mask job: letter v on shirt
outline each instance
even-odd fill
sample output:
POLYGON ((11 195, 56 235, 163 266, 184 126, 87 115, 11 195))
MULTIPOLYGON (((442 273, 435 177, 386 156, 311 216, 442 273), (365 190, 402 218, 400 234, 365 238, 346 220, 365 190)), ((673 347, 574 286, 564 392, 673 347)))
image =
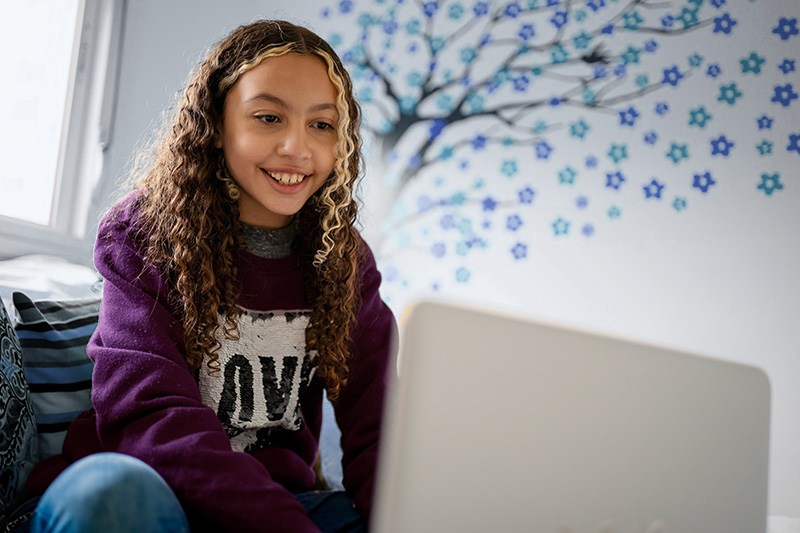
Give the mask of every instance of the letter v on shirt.
POLYGON ((263 313, 245 312, 239 318, 239 339, 227 340, 221 332, 218 336, 221 346, 218 353, 221 371, 211 374, 201 369, 199 377, 199 385, 203 402, 216 411, 231 440, 232 448, 237 451, 251 451, 268 445, 270 432, 277 429, 296 431, 302 429, 303 421, 299 411, 300 401, 316 369, 314 362, 316 352, 305 353, 305 330, 311 315, 307 310, 263 313))

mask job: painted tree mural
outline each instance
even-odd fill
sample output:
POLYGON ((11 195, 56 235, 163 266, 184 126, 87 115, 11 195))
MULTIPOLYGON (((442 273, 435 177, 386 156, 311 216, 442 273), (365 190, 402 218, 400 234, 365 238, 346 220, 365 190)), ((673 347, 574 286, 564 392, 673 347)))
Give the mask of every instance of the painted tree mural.
MULTIPOLYGON (((458 283, 470 281, 469 255, 493 248, 517 263, 530 258, 530 241, 545 233, 555 238, 594 237, 600 224, 619 219, 630 202, 667 206, 676 214, 712 193, 739 157, 760 162, 748 178, 753 193, 767 197, 783 192, 786 182, 783 160, 800 155, 800 122, 796 74, 798 22, 797 3, 742 0, 542 0, 484 1, 338 0, 321 11, 334 29, 327 35, 350 68, 365 113, 364 128, 373 134, 384 165, 370 179, 383 179, 392 192, 381 248, 388 280, 403 278, 392 266, 392 251, 414 247, 434 258, 462 258, 451 274, 458 283), (759 41, 735 39, 738 31, 767 23, 759 41)), ((432 278, 429 285, 435 290, 440 282, 432 278)))

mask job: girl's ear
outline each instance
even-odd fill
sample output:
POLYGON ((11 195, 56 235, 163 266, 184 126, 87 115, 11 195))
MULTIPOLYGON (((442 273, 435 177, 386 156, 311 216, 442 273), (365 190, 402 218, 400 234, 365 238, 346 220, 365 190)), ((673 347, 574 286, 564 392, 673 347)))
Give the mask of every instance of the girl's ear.
POLYGON ((214 134, 213 139, 213 143, 214 147, 218 149, 222 149, 222 135, 221 128, 218 126, 215 133, 214 134))

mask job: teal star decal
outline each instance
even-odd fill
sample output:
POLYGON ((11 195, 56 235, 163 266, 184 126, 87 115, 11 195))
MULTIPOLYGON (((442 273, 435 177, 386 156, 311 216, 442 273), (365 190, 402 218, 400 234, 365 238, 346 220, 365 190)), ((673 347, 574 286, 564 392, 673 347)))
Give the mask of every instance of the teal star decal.
POLYGON ((566 220, 559 216, 552 224, 553 231, 555 236, 567 235, 569 231, 570 222, 566 220))
POLYGON ((749 56, 744 58, 740 59, 741 71, 744 74, 751 72, 755 74, 761 74, 761 66, 766 62, 765 58, 761 57, 755 52, 751 52, 749 56))
POLYGON ((575 138, 584 139, 586 135, 590 129, 589 125, 582 119, 577 121, 577 122, 570 124, 570 136, 575 138))
POLYGON ((690 56, 689 55, 688 62, 691 68, 696 68, 702 65, 704 59, 703 56, 698 53, 695 52, 695 53, 690 56))
POLYGON ((773 143, 765 139, 755 146, 760 156, 770 155, 772 153, 773 143))
POLYGON ((698 14, 698 8, 692 9, 688 7, 684 7, 681 11, 677 18, 682 24, 684 29, 695 25, 699 23, 698 14))
POLYGON ((620 163, 619 162, 628 158, 627 145, 623 144, 618 144, 614 143, 611 146, 607 154, 612 161, 616 164, 620 163))
POLYGON ((462 283, 467 283, 470 278, 470 271, 464 267, 459 267, 455 272, 455 278, 457 282, 462 283))
POLYGON ((743 94, 738 88, 735 82, 733 82, 727 85, 722 85, 720 88, 720 92, 718 96, 717 101, 726 103, 733 106, 739 98, 743 96, 743 94))
POLYGON ((644 22, 644 20, 640 14, 636 11, 631 12, 627 13, 623 16, 623 25, 625 29, 633 31, 637 30, 644 22))
POLYGON ((673 202, 672 206, 675 210, 679 212, 684 210, 687 206, 687 202, 685 198, 683 197, 676 197, 673 202))
POLYGON ((621 215, 621 211, 619 207, 615 206, 611 206, 608 210, 607 214, 610 219, 618 219, 621 215))
POLYGON ((676 164, 685 159, 688 159, 689 155, 688 150, 688 144, 679 144, 672 141, 670 148, 666 154, 666 157, 676 164))
POLYGON ((575 178, 577 174, 576 170, 570 166, 568 166, 564 169, 558 172, 558 176, 560 184, 570 185, 574 184, 575 178))
POLYGON ((701 105, 700 107, 690 110, 689 113, 690 117, 689 122, 689 126, 696 126, 702 129, 706 126, 707 122, 713 117, 706 110, 704 106, 701 105))
POLYGON ((775 191, 782 190, 784 187, 780 180, 780 173, 776 172, 771 174, 762 173, 760 178, 761 180, 756 188, 763 191, 767 196, 771 196, 775 191))
POLYGON ((629 45, 626 51, 622 53, 620 57, 625 65, 632 64, 638 64, 640 59, 639 58, 641 50, 631 45, 629 45))
POLYGON ((587 49, 592 39, 592 36, 583 30, 582 32, 576 35, 573 39, 573 44, 576 49, 581 50, 587 49))

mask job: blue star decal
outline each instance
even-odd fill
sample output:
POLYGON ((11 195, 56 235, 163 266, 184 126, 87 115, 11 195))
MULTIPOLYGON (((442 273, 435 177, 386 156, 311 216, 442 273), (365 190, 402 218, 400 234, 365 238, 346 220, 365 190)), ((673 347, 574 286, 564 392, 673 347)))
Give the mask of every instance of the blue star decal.
POLYGON ((722 72, 721 68, 718 64, 714 63, 715 64, 711 64, 707 67, 706 74, 710 77, 716 79, 722 72))
POLYGON ((636 121, 640 115, 638 111, 632 105, 626 109, 619 112, 620 125, 625 126, 634 126, 636 121))
POLYGON ((621 171, 617 171, 613 172, 606 172, 606 187, 616 190, 619 190, 621 186, 626 180, 624 176, 621 171))
POLYGON ((798 19, 796 18, 788 19, 790 18, 780 17, 775 28, 772 29, 772 33, 778 35, 782 41, 787 41, 792 37, 797 36, 800 31, 798 28, 798 19))
POLYGON ((549 145, 546 141, 542 140, 543 141, 538 141, 535 145, 535 152, 537 159, 541 159, 548 160, 553 150, 553 147, 549 145))
POLYGON ((735 143, 727 139, 726 135, 721 135, 718 137, 710 140, 711 148, 711 156, 720 155, 724 157, 728 157, 735 143))
POLYGON ((482 210, 488 212, 493 211, 497 208, 498 202, 491 197, 487 197, 481 202, 482 210))
POLYGON ((784 107, 789 107, 793 100, 797 100, 799 96, 798 93, 794 92, 791 82, 781 86, 774 86, 774 94, 770 101, 774 103, 777 103, 784 107))
POLYGON ((693 174, 693 180, 692 187, 699 189, 702 193, 706 194, 711 187, 716 184, 716 182, 710 172, 706 171, 705 173, 701 174, 693 174))
POLYGON ((585 237, 591 237, 594 233, 594 227, 591 223, 587 223, 582 227, 581 232, 585 237))
POLYGON ((590 9, 594 12, 596 12, 600 10, 605 7, 606 7, 606 0, 589 0, 586 5, 590 9))
POLYGON ((521 204, 532 204, 535 196, 535 191, 530 187, 526 187, 518 192, 518 199, 521 204))
POLYGON ((655 106, 655 111, 659 116, 663 116, 667 114, 669 111, 669 104, 666 102, 657 102, 655 106))
POLYGON ((521 217, 517 214, 513 214, 508 216, 506 222, 506 227, 509 231, 516 232, 523 225, 523 221, 521 217))
POLYGON ((773 124, 774 120, 766 115, 763 115, 757 119, 757 125, 759 130, 767 129, 767 130, 771 129, 773 124))
POLYGON ((646 199, 654 198, 655 199, 660 199, 665 186, 659 182, 654 177, 649 183, 643 186, 644 195, 646 199))
POLYGON ((649 145, 653 145, 657 142, 658 138, 658 136, 656 132, 651 130, 646 133, 643 137, 644 142, 649 145))
POLYGON ((789 143, 787 147, 787 151, 791 152, 793 151, 800 155, 800 133, 791 133, 788 137, 789 143))
POLYGON ((518 242, 512 247, 511 251, 512 255, 515 260, 520 260, 526 258, 528 251, 528 247, 524 243, 518 242))
POLYGON ((684 77, 677 66, 676 64, 671 67, 663 70, 662 84, 671 86, 674 88, 678 86, 680 82, 684 77))
POLYGON ((791 59, 785 58, 778 66, 782 73, 787 75, 796 70, 795 61, 791 59))
POLYGON ((713 18, 713 34, 721 33, 726 35, 730 35, 734 26, 737 25, 738 22, 730 16, 730 14, 726 12, 721 16, 713 18))

